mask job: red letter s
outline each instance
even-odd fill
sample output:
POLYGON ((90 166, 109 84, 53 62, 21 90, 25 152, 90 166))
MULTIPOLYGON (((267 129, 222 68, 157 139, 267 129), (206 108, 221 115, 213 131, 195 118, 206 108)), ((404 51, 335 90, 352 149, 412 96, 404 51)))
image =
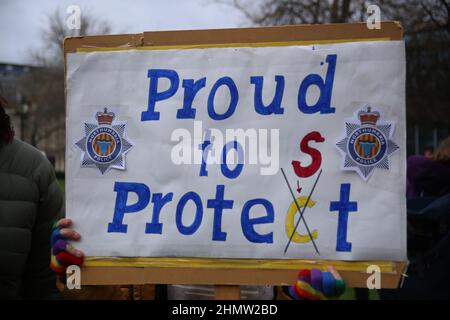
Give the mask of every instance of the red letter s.
POLYGON ((299 161, 292 161, 292 165, 295 173, 298 177, 305 178, 312 176, 316 171, 320 168, 322 159, 320 151, 314 148, 311 148, 307 143, 312 140, 318 143, 320 142, 324 142, 325 140, 318 131, 314 131, 307 134, 302 140, 300 144, 300 150, 305 153, 310 155, 312 159, 312 163, 307 167, 303 167, 299 161))

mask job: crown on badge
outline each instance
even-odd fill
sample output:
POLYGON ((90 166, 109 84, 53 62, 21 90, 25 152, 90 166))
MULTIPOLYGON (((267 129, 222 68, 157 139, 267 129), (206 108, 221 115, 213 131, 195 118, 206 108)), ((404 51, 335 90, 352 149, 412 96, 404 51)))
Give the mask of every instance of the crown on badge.
POLYGON ((95 116, 99 125, 111 125, 115 117, 115 114, 112 112, 108 112, 108 109, 106 108, 105 107, 103 112, 97 112, 95 116))
POLYGON ((376 124, 380 117, 380 113, 376 111, 371 111, 371 107, 369 106, 367 106, 367 111, 362 110, 358 112, 358 116, 362 125, 376 125, 376 124))

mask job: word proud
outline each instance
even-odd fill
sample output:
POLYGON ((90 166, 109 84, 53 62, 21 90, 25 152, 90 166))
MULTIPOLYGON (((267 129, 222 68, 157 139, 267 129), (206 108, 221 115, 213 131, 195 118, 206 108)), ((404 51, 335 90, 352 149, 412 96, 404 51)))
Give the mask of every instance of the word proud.
POLYGON ((221 165, 241 165, 248 164, 253 165, 260 164, 260 175, 273 175, 277 173, 279 169, 279 129, 258 129, 251 128, 247 129, 226 129, 224 134, 220 129, 212 128, 203 131, 201 121, 194 121, 193 133, 187 129, 181 128, 175 129, 171 135, 171 141, 178 143, 172 148, 171 157, 172 162, 177 165, 186 164, 201 164, 205 173, 206 169, 206 165, 220 164, 221 165))
MULTIPOLYGON (((141 121, 159 121, 161 116, 156 103, 172 98, 178 92, 181 81, 184 90, 183 95, 183 105, 177 110, 176 119, 196 119, 197 111, 193 101, 197 95, 203 94, 208 81, 207 77, 196 79, 180 79, 178 71, 170 69, 148 69, 148 78, 150 78, 147 110, 141 112, 141 121), (169 82, 168 88, 161 90, 160 81, 169 82)), ((300 112, 307 114, 328 114, 335 113, 335 108, 331 106, 331 101, 337 58, 337 54, 327 55, 325 60, 326 64, 322 61, 320 65, 322 69, 326 66, 325 77, 315 73, 307 74, 299 84, 297 99, 297 106, 300 112), (307 92, 312 87, 317 87, 320 92, 318 99, 313 103, 307 101, 307 92)), ((239 90, 234 80, 227 75, 216 80, 209 90, 206 107, 209 118, 216 121, 223 121, 233 116, 238 106, 240 97, 239 90), (230 98, 225 112, 217 112, 217 106, 224 103, 222 99, 216 99, 216 93, 222 91, 230 98)), ((263 103, 263 89, 265 80, 263 76, 250 76, 250 84, 254 86, 254 109, 256 113, 264 116, 271 115, 281 116, 285 113, 282 103, 285 87, 285 77, 281 75, 275 75, 275 91, 272 101, 268 103, 263 103)))

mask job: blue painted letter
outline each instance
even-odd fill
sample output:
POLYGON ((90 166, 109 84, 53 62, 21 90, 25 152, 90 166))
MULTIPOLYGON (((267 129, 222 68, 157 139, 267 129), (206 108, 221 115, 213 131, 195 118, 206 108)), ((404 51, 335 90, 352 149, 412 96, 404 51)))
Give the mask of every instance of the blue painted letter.
POLYGON ((191 106, 195 97, 199 90, 206 86, 206 78, 204 77, 194 82, 194 79, 189 79, 183 80, 182 85, 184 89, 184 93, 183 108, 177 109, 177 119, 195 119, 196 109, 191 106))
POLYGON ((143 111, 141 115, 141 121, 159 120, 160 116, 159 112, 155 111, 155 106, 156 102, 167 99, 173 96, 176 92, 178 88, 179 84, 179 77, 176 71, 168 69, 148 69, 148 78, 150 78, 149 92, 148 99, 148 107, 147 111, 143 111), (158 92, 158 82, 159 78, 166 78, 170 80, 170 85, 168 89, 162 92, 158 92))
POLYGON ((347 242, 347 236, 348 216, 349 212, 357 211, 357 202, 349 202, 351 184, 347 183, 345 184, 341 184, 340 195, 340 200, 330 202, 330 211, 338 211, 338 225, 336 247, 336 251, 345 252, 350 252, 352 248, 351 243, 347 242))
POLYGON ((171 192, 162 197, 162 193, 154 193, 152 197, 153 208, 153 212, 152 219, 151 223, 146 223, 145 233, 152 233, 161 234, 162 232, 162 224, 159 222, 160 212, 164 205, 171 201, 173 197, 173 193, 171 192))
POLYGON ((230 179, 234 179, 234 178, 238 177, 242 170, 244 165, 244 152, 242 147, 238 141, 230 141, 224 145, 222 152, 222 156, 221 171, 223 175, 230 179), (227 156, 228 152, 232 150, 234 148, 236 151, 238 156, 238 160, 235 168, 232 170, 229 169, 227 163, 227 156))
POLYGON ((234 200, 224 200, 224 185, 217 185, 216 190, 216 199, 209 199, 207 203, 207 208, 214 208, 213 231, 212 241, 226 241, 227 233, 222 231, 222 217, 223 209, 232 209, 234 200))
POLYGON ((150 191, 149 187, 144 184, 140 183, 122 182, 115 182, 114 187, 114 191, 117 193, 114 213, 112 222, 108 224, 108 233, 116 232, 121 233, 127 233, 127 225, 123 223, 124 214, 127 213, 137 212, 142 210, 148 205, 150 198, 150 191), (139 197, 136 203, 131 205, 127 205, 128 193, 133 191, 139 197))
POLYGON ((333 54, 327 56, 326 61, 328 63, 328 67, 325 82, 320 75, 316 74, 311 74, 304 78, 300 86, 298 96, 298 107, 303 113, 310 114, 318 112, 321 114, 335 113, 335 108, 331 106, 331 101, 337 55, 333 54), (319 88, 320 92, 320 96, 315 105, 308 105, 306 101, 306 97, 308 89, 311 85, 315 85, 319 88))
POLYGON ((200 196, 196 192, 191 191, 183 195, 179 201, 176 210, 176 224, 179 232, 185 235, 191 235, 196 232, 200 225, 202 220, 203 214, 203 208, 200 196), (186 204, 190 199, 195 203, 196 207, 196 211, 194 220, 190 226, 184 226, 182 222, 182 217, 184 208, 186 204))
POLYGON ((273 206, 271 202, 265 199, 253 199, 246 202, 242 210, 241 219, 241 226, 245 237, 250 241, 256 243, 273 243, 273 232, 263 235, 260 234, 255 231, 254 226, 258 224, 265 224, 274 222, 274 210, 273 206), (251 219, 250 216, 250 210, 253 206, 258 205, 263 205, 268 215, 260 217, 251 219))
POLYGON ((272 101, 268 106, 264 106, 263 99, 263 93, 262 95, 263 87, 263 82, 264 78, 261 76, 251 76, 251 83, 255 85, 254 104, 256 112, 262 115, 279 114, 283 114, 284 110, 281 106, 282 99, 284 91, 285 84, 284 77, 276 74, 275 78, 276 84, 276 88, 274 97, 272 101))
POLYGON ((212 130, 208 129, 205 132, 205 136, 204 141, 203 143, 199 145, 199 149, 202 150, 202 159, 199 176, 208 176, 208 172, 206 168, 209 151, 211 150, 211 140, 210 142, 211 136, 211 131, 212 130))
POLYGON ((208 99, 207 107, 209 116, 214 120, 223 120, 229 118, 234 112, 236 108, 238 102, 239 96, 237 87, 233 80, 229 77, 223 77, 218 79, 212 88, 210 93, 208 99), (218 89, 218 88, 223 85, 227 86, 230 92, 230 104, 227 110, 224 114, 219 114, 215 112, 214 105, 214 101, 215 95, 218 89))

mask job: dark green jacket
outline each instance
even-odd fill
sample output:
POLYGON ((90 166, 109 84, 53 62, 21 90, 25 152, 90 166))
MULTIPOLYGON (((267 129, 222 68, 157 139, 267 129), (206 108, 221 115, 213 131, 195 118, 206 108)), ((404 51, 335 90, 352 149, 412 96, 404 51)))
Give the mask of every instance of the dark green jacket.
POLYGON ((50 261, 50 239, 52 223, 62 215, 63 205, 63 198, 61 190, 56 179, 53 167, 43 154, 32 146, 15 139, 12 143, 0 147, 0 299, 46 299, 59 297, 54 276, 49 267, 50 261))

